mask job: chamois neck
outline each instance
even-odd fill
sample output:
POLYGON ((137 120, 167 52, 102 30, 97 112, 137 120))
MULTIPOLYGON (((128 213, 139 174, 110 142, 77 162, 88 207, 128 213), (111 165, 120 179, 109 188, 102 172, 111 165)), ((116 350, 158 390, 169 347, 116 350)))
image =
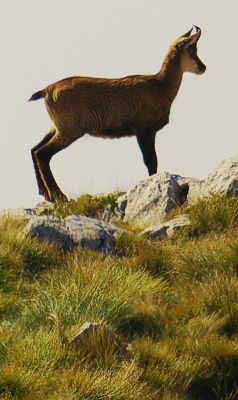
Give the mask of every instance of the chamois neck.
POLYGON ((157 78, 165 89, 165 94, 167 99, 172 103, 176 96, 180 87, 182 79, 183 73, 181 69, 179 59, 177 55, 175 54, 171 54, 169 53, 166 57, 161 68, 161 69, 157 75, 157 78))

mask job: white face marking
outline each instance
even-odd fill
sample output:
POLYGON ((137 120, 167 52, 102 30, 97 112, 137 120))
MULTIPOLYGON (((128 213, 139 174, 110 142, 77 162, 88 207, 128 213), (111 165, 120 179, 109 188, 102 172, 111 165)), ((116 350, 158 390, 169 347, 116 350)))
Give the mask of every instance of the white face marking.
POLYGON ((181 67, 183 72, 189 72, 197 74, 201 74, 206 71, 202 71, 199 67, 194 57, 189 53, 188 49, 185 49, 182 55, 181 56, 181 67))

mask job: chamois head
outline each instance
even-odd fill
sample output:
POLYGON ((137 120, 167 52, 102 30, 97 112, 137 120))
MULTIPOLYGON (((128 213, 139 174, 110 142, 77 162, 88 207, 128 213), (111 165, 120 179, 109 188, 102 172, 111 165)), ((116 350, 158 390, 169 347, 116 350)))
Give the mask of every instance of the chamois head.
POLYGON ((201 35, 201 29, 195 25, 196 30, 195 34, 191 35, 193 28, 191 29, 179 38, 176 41, 172 46, 172 49, 176 54, 179 60, 182 72, 190 72, 198 74, 203 74, 207 68, 197 55, 197 43, 201 35))

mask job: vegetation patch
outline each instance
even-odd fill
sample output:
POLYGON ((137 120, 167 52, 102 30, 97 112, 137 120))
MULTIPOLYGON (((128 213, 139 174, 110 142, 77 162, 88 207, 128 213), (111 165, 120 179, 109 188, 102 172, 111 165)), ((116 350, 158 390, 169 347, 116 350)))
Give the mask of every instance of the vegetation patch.
POLYGON ((120 191, 115 193, 110 193, 110 194, 94 196, 89 194, 85 194, 76 199, 72 199, 67 202, 61 202, 59 201, 55 203, 53 208, 49 208, 43 211, 41 215, 52 215, 57 217, 64 218, 70 215, 84 215, 88 217, 96 218, 100 218, 103 212, 108 205, 115 209, 117 198, 121 195, 120 191))
MULTIPOLYGON (((64 254, 58 249, 23 235, 25 222, 11 217, 1 219, 0 224, 0 398, 7 400, 59 399, 74 400, 139 400, 236 400, 238 396, 237 372, 238 367, 238 257, 237 200, 214 197, 183 208, 180 212, 188 214, 192 222, 192 230, 161 241, 152 241, 140 236, 135 232, 122 233, 115 241, 115 254, 109 256, 88 250, 76 250, 64 254), (86 321, 98 322, 115 333, 125 345, 122 349, 109 337, 100 332, 71 347, 70 340, 86 321)), ((57 204, 59 215, 66 216, 72 210, 65 205, 57 204)), ((103 209, 95 206, 91 211, 91 216, 103 209)))
POLYGON ((214 195, 210 197, 198 199, 194 204, 185 205, 180 208, 176 208, 169 213, 166 218, 168 220, 172 219, 175 215, 187 214, 191 222, 191 226, 184 228, 184 232, 189 235, 194 237, 212 233, 219 233, 236 230, 238 227, 238 197, 229 197, 214 195))

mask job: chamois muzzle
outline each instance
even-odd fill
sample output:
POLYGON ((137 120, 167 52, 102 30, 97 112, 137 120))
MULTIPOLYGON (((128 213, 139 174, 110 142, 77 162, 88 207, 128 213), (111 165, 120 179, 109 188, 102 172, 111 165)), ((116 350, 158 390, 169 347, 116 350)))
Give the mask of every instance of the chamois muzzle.
POLYGON ((199 59, 198 63, 197 61, 198 71, 199 69, 198 74, 200 75, 204 73, 205 73, 206 69, 206 67, 204 63, 199 59))
MULTIPOLYGON (((202 74, 206 71, 206 67, 204 63, 197 57, 197 65, 199 70, 198 74, 202 74)), ((201 35, 201 30, 198 26, 194 25, 192 26, 194 26, 196 30, 196 34, 194 35, 196 35, 193 40, 192 43, 192 44, 196 44, 199 39, 201 35)))

